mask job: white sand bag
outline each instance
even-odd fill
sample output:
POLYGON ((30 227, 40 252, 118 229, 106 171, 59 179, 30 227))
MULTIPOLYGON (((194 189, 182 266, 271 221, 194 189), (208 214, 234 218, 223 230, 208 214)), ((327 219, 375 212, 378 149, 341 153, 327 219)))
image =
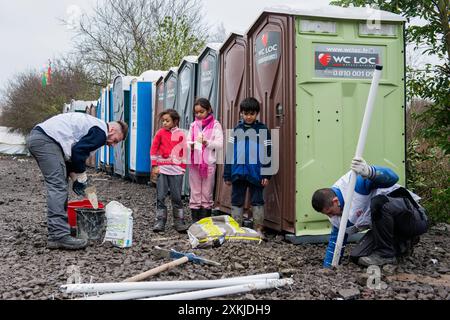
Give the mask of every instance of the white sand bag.
POLYGON ((122 248, 128 248, 132 246, 133 223, 132 210, 123 206, 120 202, 112 201, 105 207, 107 222, 106 232, 105 237, 103 242, 110 241, 114 246, 122 248))

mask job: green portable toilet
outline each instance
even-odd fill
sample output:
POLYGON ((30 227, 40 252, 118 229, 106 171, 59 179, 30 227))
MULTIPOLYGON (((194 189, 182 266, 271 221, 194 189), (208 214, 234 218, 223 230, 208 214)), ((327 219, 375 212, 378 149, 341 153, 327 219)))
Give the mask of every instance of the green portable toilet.
POLYGON ((400 176, 400 183, 405 183, 405 89, 404 18, 393 13, 365 8, 347 8, 327 6, 319 9, 282 8, 266 9, 247 32, 250 66, 250 95, 260 101, 262 107, 260 118, 271 129, 278 129, 278 133, 273 136, 273 146, 279 145, 278 172, 265 190, 266 208, 265 225, 270 228, 291 233, 287 238, 295 243, 326 241, 330 232, 330 225, 327 217, 314 211, 311 205, 311 197, 316 189, 330 186, 349 170, 351 160, 355 152, 375 65, 380 64, 384 66, 375 107, 367 140, 364 157, 369 163, 390 167, 400 176))

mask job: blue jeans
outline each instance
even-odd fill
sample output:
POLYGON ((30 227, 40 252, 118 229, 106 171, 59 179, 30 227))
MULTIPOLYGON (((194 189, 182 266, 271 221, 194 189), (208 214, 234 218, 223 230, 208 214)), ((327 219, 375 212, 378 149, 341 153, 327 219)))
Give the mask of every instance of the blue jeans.
POLYGON ((245 180, 238 180, 232 183, 232 206, 240 207, 244 206, 245 199, 247 190, 249 188, 251 199, 251 206, 264 206, 265 202, 263 196, 264 186, 257 186, 245 180))

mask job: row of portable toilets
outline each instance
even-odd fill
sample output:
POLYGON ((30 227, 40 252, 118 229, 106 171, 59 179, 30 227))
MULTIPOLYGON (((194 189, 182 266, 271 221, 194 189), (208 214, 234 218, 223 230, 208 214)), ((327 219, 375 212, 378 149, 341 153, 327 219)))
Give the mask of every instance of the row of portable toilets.
MULTIPOLYGON (((405 87, 404 18, 390 12, 356 8, 327 7, 309 10, 283 7, 265 10, 244 34, 233 33, 221 44, 210 44, 197 56, 186 56, 178 66, 166 72, 150 71, 138 77, 118 76, 113 83, 102 90, 96 117, 109 121, 123 120, 129 124, 130 132, 126 141, 115 148, 105 146, 97 155, 97 165, 99 169, 139 182, 148 181, 151 168, 149 152, 152 138, 159 127, 158 114, 165 109, 176 109, 181 115, 180 127, 186 129, 193 120, 193 103, 196 98, 204 97, 210 100, 217 118, 226 130, 234 128, 240 119, 239 104, 244 98, 254 96, 261 104, 260 120, 279 133, 273 132, 273 144, 279 146, 278 160, 279 170, 265 190, 266 211, 265 224, 268 228, 287 233, 290 240, 295 243, 325 240, 331 228, 326 216, 318 214, 311 208, 311 196, 316 189, 330 186, 347 171, 355 151, 375 64, 384 66, 364 156, 369 163, 391 167, 399 174, 401 183, 405 183, 405 87)), ((222 181, 223 167, 219 164, 215 192, 216 207, 224 212, 231 212, 231 189, 222 181)), ((185 182, 184 193, 189 194, 189 188, 185 182)))

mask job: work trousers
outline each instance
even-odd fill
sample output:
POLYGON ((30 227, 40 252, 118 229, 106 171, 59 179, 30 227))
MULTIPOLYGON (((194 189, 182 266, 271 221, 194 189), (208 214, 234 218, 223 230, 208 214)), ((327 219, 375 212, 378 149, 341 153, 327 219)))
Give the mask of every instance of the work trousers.
POLYGON ((389 196, 381 195, 373 198, 371 203, 372 230, 374 241, 374 252, 383 257, 392 257, 399 254, 399 246, 406 241, 410 241, 426 232, 428 228, 428 222, 424 208, 417 209, 408 198, 394 198, 389 196))
POLYGON ((48 240, 57 240, 67 235, 70 235, 70 228, 68 222, 67 212, 68 192, 68 185, 66 165, 61 147, 52 139, 40 131, 33 129, 27 139, 27 147, 31 154, 36 160, 41 171, 44 177, 45 183, 47 190, 47 214, 48 240))
POLYGON ((216 166, 212 165, 208 167, 208 175, 206 178, 202 178, 199 172, 198 167, 191 166, 189 170, 190 198, 190 209, 198 209, 203 208, 208 209, 212 209, 214 205, 213 194, 214 187, 215 183, 215 178, 216 166))

